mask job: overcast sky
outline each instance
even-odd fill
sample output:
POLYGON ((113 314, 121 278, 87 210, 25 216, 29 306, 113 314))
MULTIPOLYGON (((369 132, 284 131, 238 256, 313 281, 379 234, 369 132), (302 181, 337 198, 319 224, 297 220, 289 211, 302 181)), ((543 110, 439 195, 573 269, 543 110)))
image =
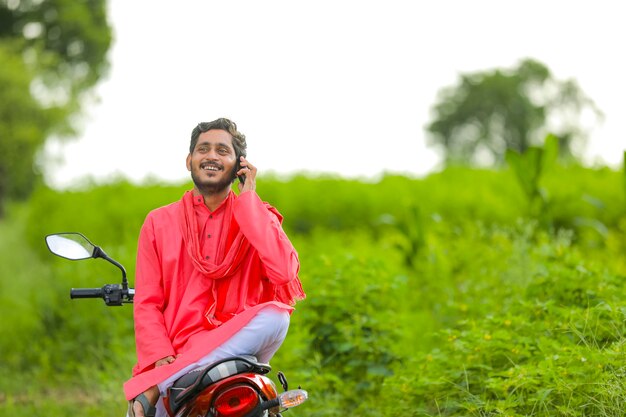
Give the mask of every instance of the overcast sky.
POLYGON ((573 78, 605 114, 605 121, 594 129, 585 153, 587 161, 619 166, 626 143, 623 124, 626 119, 626 62, 623 51, 626 32, 620 1, 503 1, 489 0, 420 2, 416 1, 207 1, 109 0, 109 15, 115 38, 110 54, 111 71, 96 89, 101 101, 89 107, 80 136, 72 143, 48 145, 46 163, 49 183, 64 187, 88 175, 100 180, 121 174, 137 182, 149 176, 173 182, 189 178, 185 163, 190 133, 196 123, 229 116, 248 137, 248 159, 262 171, 286 174, 302 171, 334 173, 352 177, 373 178, 386 171, 421 176, 438 168, 439 156, 425 144, 424 125, 430 121, 430 110, 441 88, 456 84, 460 73, 512 67, 526 57, 544 62, 558 80, 573 78))

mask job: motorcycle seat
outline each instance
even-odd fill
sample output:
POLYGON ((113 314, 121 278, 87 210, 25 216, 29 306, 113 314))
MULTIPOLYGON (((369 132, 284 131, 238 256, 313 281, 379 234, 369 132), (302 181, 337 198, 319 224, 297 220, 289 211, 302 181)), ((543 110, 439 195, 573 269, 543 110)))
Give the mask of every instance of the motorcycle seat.
POLYGON ((183 402, 204 390, 206 387, 216 382, 231 376, 243 373, 251 373, 266 374, 271 371, 270 365, 258 362, 256 357, 249 355, 244 355, 227 358, 213 363, 206 367, 191 371, 175 381, 173 385, 168 389, 168 395, 169 405, 175 415, 183 402))

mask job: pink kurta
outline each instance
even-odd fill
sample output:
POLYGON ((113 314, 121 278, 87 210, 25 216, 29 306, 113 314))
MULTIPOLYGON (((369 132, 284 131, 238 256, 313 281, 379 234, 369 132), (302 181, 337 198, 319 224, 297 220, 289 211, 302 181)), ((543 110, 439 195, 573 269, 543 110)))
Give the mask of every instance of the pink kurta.
POLYGON ((298 277, 299 263, 297 254, 281 226, 282 217, 273 207, 261 201, 254 191, 243 192, 238 198, 232 191, 227 198, 213 213, 204 205, 202 197, 189 192, 179 201, 153 211, 148 215, 140 232, 136 269, 134 308, 135 328, 138 362, 133 371, 133 377, 124 384, 125 395, 129 400, 201 358, 227 340, 249 322, 259 310, 268 306, 292 311, 294 302, 305 297, 298 277), (154 362, 171 355, 179 357, 171 364, 154 368, 154 362))

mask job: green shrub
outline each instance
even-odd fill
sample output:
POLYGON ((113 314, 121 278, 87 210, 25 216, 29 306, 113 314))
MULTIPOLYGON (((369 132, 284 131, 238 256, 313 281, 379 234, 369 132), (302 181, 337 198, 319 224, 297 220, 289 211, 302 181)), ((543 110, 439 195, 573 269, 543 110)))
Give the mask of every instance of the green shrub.
MULTIPOLYGON (((626 368, 626 358, 623 354, 626 317, 626 291, 623 285, 623 277, 609 272, 605 266, 586 261, 567 236, 541 234, 521 236, 529 240, 530 251, 527 261, 527 276, 516 282, 509 282, 506 292, 498 287, 501 282, 491 281, 492 291, 481 291, 487 308, 483 315, 457 320, 452 326, 439 330, 436 348, 412 358, 412 366, 402 368, 400 372, 385 381, 384 390, 391 394, 383 410, 383 415, 433 415, 452 416, 461 415, 482 416, 493 415, 530 416, 572 415, 589 416, 622 415, 626 410, 623 404, 624 394, 617 389, 624 385, 620 378, 626 368)), ((504 262, 521 255, 512 251, 504 262)), ((484 276, 473 275, 475 280, 485 280, 484 276)))

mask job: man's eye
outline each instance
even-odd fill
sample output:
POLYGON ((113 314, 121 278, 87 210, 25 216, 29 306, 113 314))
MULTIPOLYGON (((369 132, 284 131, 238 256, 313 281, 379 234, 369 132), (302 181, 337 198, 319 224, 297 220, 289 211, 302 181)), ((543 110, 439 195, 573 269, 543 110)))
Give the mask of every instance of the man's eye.
POLYGON ((218 151, 220 154, 228 154, 229 152, 230 151, 226 148, 219 148, 218 151))
POLYGON ((204 146, 202 146, 197 148, 197 151, 201 153, 206 153, 208 150, 208 148, 204 146))

